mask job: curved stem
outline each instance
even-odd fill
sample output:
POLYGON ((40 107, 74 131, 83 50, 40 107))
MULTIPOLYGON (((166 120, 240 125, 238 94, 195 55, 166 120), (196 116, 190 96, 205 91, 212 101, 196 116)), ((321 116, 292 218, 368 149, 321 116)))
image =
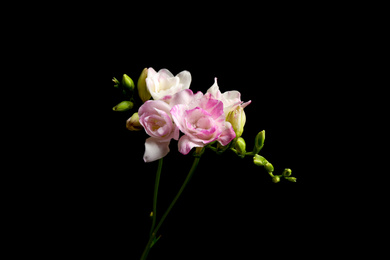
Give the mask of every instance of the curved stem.
POLYGON ((200 159, 200 157, 196 157, 190 170, 186 178, 179 191, 162 217, 157 225, 157 226, 153 231, 147 244, 141 257, 141 260, 145 260, 150 250, 150 248, 156 236, 156 234, 166 218, 185 188, 192 176, 195 171, 200 159))
POLYGON ((157 204, 157 200, 158 190, 160 179, 162 167, 163 159, 162 157, 159 161, 158 168, 157 170, 155 184, 153 202, 153 207, 152 226, 150 232, 150 237, 151 235, 153 230, 155 226, 156 222, 157 214, 156 216, 157 204))

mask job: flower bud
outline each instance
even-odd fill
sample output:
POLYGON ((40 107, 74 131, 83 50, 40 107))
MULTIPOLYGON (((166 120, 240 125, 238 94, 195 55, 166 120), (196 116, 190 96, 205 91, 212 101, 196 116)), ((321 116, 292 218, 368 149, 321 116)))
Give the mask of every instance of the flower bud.
POLYGON ((268 162, 264 165, 264 167, 267 172, 271 172, 271 174, 274 170, 274 168, 272 164, 268 162))
POLYGON ((242 158, 246 157, 245 156, 246 150, 246 145, 245 140, 241 137, 240 137, 236 140, 235 147, 236 151, 237 149, 238 155, 242 158))
POLYGON ((138 131, 143 129, 143 126, 140 124, 139 119, 138 112, 136 112, 127 120, 126 125, 127 129, 131 131, 138 131))
POLYGON ((114 77, 112 81, 115 83, 114 87, 119 88, 120 82, 114 77))
POLYGON ((134 90, 135 86, 133 81, 128 75, 124 74, 122 78, 122 84, 125 89, 131 93, 134 90))
POLYGON ((128 101, 123 101, 121 102, 117 105, 114 107, 113 108, 114 111, 126 111, 132 109, 134 104, 132 103, 134 102, 128 101))
POLYGON ((285 177, 287 177, 291 176, 292 171, 290 171, 292 170, 287 168, 283 171, 282 175, 285 177))
POLYGON ((148 69, 146 68, 144 68, 138 80, 137 85, 138 92, 140 99, 141 97, 142 102, 145 102, 151 98, 151 95, 146 85, 146 80, 148 73, 148 69))
POLYGON ((229 112, 226 118, 226 121, 231 123, 235 133, 236 133, 236 137, 240 137, 242 135, 245 123, 246 123, 246 116, 244 110, 241 106, 237 106, 235 109, 229 112))
POLYGON ((276 183, 280 182, 280 177, 277 175, 273 177, 272 180, 275 184, 276 183))
POLYGON ((286 177, 284 178, 292 182, 296 182, 296 178, 294 177, 286 177))
POLYGON ((265 136, 265 130, 264 130, 260 132, 259 132, 256 137, 255 140, 255 145, 253 151, 254 154, 258 154, 262 148, 264 144, 265 136))
POLYGON ((259 166, 263 166, 267 164, 268 162, 265 158, 257 154, 253 157, 254 163, 255 165, 259 166))

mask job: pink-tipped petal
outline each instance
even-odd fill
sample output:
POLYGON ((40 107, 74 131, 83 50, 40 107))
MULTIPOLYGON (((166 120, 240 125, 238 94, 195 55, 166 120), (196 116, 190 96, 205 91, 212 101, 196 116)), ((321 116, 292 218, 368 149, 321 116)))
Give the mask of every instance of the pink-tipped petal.
POLYGON ((179 139, 178 146, 179 152, 185 155, 187 155, 193 147, 203 147, 203 144, 201 143, 195 142, 191 140, 188 136, 184 135, 179 139))

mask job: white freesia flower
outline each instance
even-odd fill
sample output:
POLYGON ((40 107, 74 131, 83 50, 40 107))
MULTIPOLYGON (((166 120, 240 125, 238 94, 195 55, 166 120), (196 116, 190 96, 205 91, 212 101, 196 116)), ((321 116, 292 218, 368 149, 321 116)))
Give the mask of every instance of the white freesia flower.
POLYGON ((191 76, 190 72, 186 71, 181 72, 175 76, 167 69, 162 69, 157 72, 152 68, 148 68, 148 75, 146 81, 147 87, 154 100, 160 99, 168 95, 173 95, 182 90, 189 88, 191 81, 191 76))

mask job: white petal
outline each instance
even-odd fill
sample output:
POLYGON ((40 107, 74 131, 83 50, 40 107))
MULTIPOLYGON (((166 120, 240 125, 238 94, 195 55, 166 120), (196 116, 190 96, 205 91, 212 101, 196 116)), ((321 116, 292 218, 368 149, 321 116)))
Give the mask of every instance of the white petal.
POLYGON ((156 88, 154 80, 151 78, 146 78, 146 84, 148 89, 151 94, 154 93, 155 93, 156 89, 155 91, 156 88))
POLYGON ((151 78, 157 73, 151 66, 148 70, 147 78, 151 78))
POLYGON ((186 71, 183 71, 179 73, 176 77, 178 77, 180 80, 180 84, 182 84, 182 88, 180 89, 188 89, 190 85, 192 79, 191 76, 190 72, 186 71))
POLYGON ((169 145, 170 141, 166 142, 158 142, 158 139, 150 137, 151 138, 146 139, 145 146, 145 153, 143 158, 145 162, 151 162, 162 158, 168 154, 170 150, 169 145))
POLYGON ((216 99, 220 100, 221 96, 221 91, 220 93, 219 87, 217 83, 217 79, 215 76, 215 81, 213 85, 207 90, 207 93, 209 93, 216 99))
POLYGON ((166 69, 160 69, 158 73, 161 78, 171 78, 175 76, 168 70, 166 69))

